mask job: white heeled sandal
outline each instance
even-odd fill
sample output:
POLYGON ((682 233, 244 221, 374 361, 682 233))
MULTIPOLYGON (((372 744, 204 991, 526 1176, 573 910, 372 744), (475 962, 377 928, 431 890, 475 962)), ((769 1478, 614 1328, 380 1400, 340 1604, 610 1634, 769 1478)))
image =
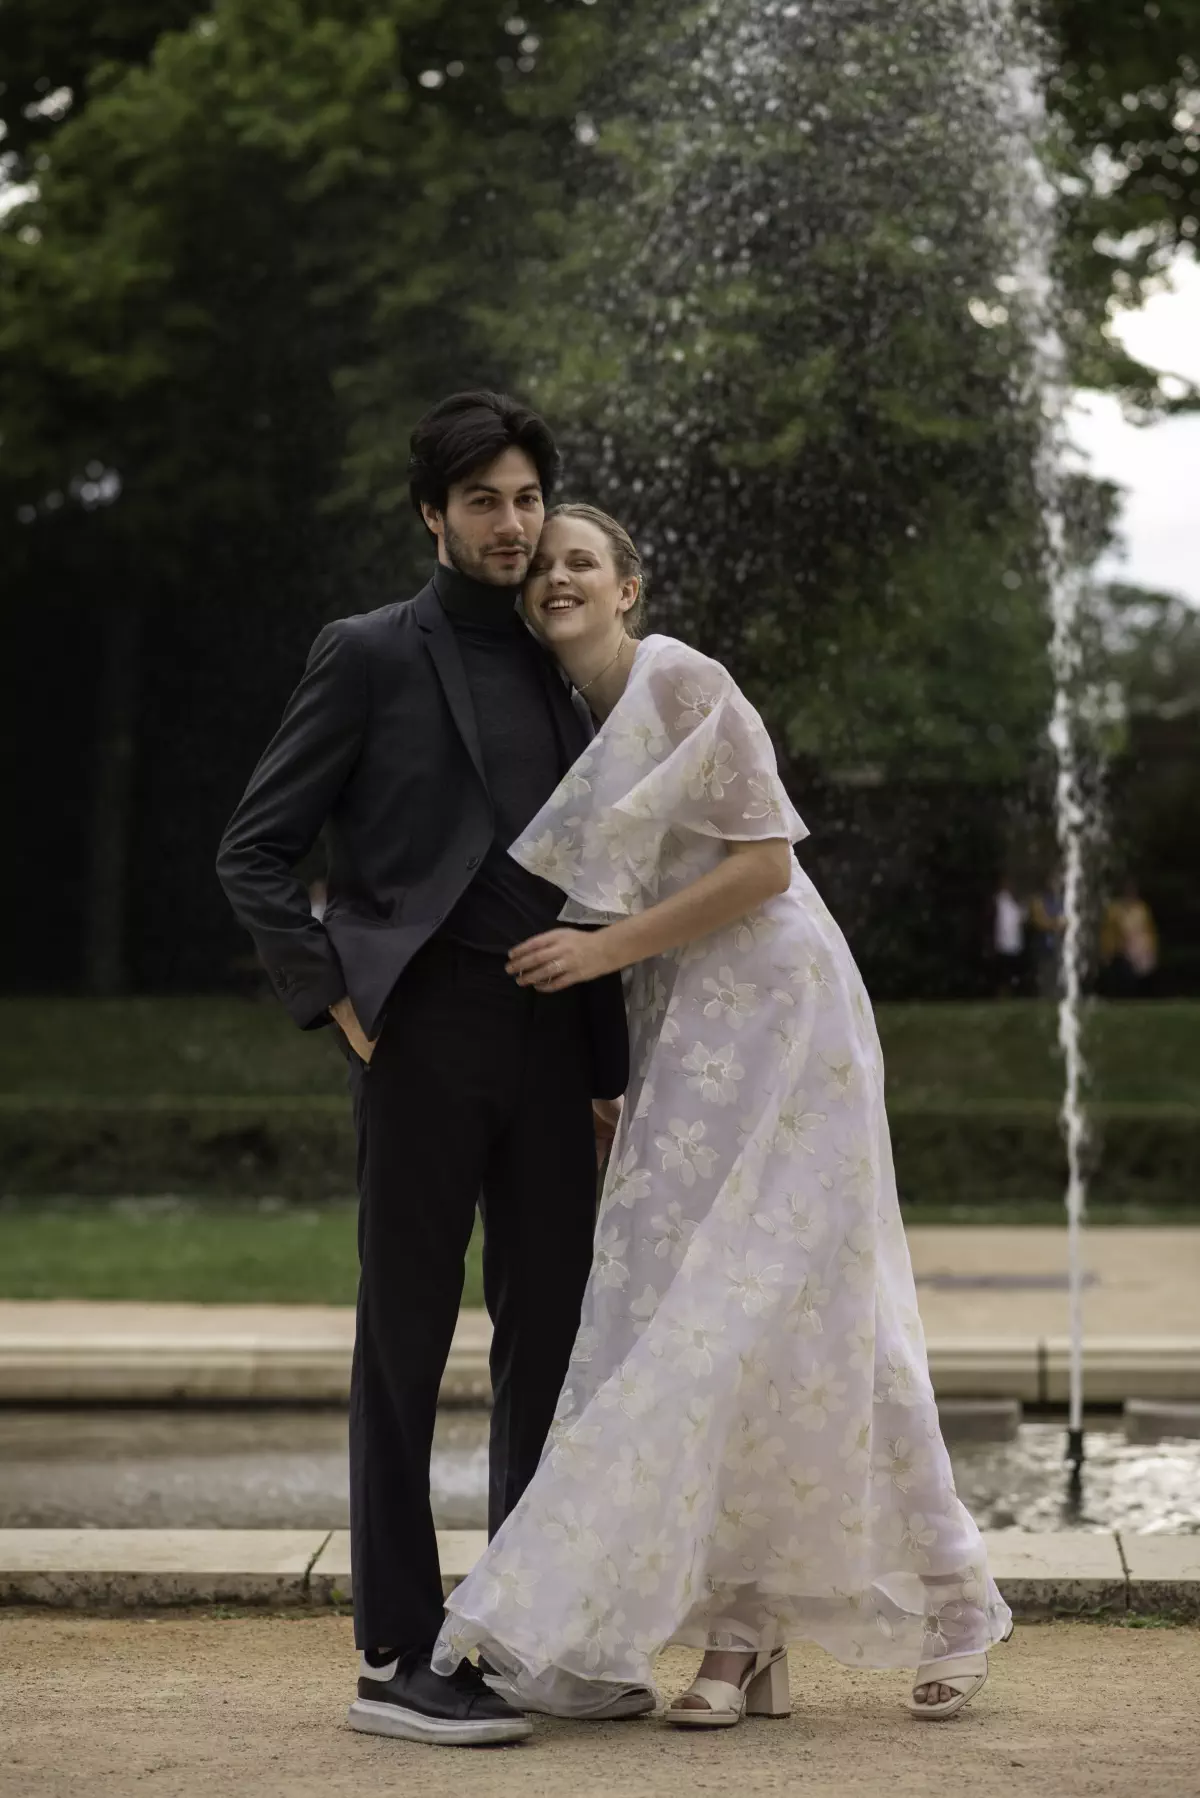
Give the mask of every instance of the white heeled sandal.
POLYGON ((913 1716, 931 1720, 945 1719, 957 1713, 981 1690, 988 1676, 988 1660, 986 1654, 970 1654, 922 1664, 918 1668, 914 1680, 914 1688, 937 1686, 948 1688, 954 1696, 935 1703, 917 1701, 915 1694, 908 1699, 908 1709, 913 1716))
POLYGON ((665 1712, 665 1721, 677 1726, 693 1728, 728 1728, 740 1723, 744 1715, 781 1718, 790 1716, 791 1709, 786 1647, 757 1653, 749 1662, 739 1684, 700 1677, 665 1712), (701 1698, 707 1708, 683 1706, 682 1698, 701 1698))
MULTIPOLYGON (((914 1679, 914 1689, 931 1686, 942 1686, 950 1689, 953 1697, 935 1703, 921 1702, 911 1695, 907 1707, 913 1716, 933 1720, 946 1719, 956 1714, 981 1690, 988 1677, 989 1666, 987 1653, 972 1653, 920 1664, 914 1679)), ((1013 1628, 1011 1624, 1002 1641, 1007 1642, 1012 1638, 1013 1628)))

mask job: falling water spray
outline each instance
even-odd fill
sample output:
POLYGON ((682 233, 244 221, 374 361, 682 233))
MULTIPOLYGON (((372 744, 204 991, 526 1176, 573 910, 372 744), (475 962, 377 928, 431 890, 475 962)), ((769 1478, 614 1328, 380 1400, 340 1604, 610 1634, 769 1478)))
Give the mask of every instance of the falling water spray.
POLYGON ((1081 575, 1062 569, 1052 588, 1053 625, 1051 654, 1056 684, 1050 735, 1055 758, 1055 801, 1057 833, 1063 867, 1065 925, 1058 1018, 1058 1038, 1064 1061, 1065 1081, 1061 1117, 1067 1152, 1068 1175, 1066 1192, 1070 1352, 1067 1460, 1070 1472, 1070 1497, 1077 1505, 1081 1498, 1083 1461, 1082 1236, 1086 1199, 1083 1157, 1086 1134, 1083 1081, 1085 1072, 1081 1039, 1082 922, 1088 817, 1084 798, 1078 711, 1081 575))
POLYGON ((1051 621, 1049 651, 1054 691, 1048 734, 1054 762, 1054 814, 1062 877, 1063 932, 1060 957, 1057 1036, 1065 1073, 1060 1119, 1067 1157, 1066 1207, 1069 1362, 1069 1409, 1066 1451, 1069 1507, 1077 1513, 1082 1501, 1082 1473, 1085 1455, 1083 1424, 1083 1233, 1087 1193, 1085 1158, 1088 1128, 1082 1022, 1087 856, 1095 825, 1085 776, 1083 629, 1088 575, 1068 540, 1063 499, 1068 446, 1066 416, 1070 395, 1067 355, 1058 324, 1061 295, 1054 273, 1057 195, 1039 153, 1048 133, 1040 73, 1030 38, 1030 58, 1011 69, 1014 114, 1027 147, 1016 197, 1022 228, 1021 278, 1033 351, 1031 371, 1044 423, 1036 471, 1044 519, 1044 567, 1051 621))
MULTIPOLYGON (((659 18, 636 69, 622 69, 610 103, 621 128, 595 171, 580 177, 594 228, 557 311, 573 329, 538 350, 530 382, 545 406, 577 422, 567 442, 574 476, 629 523, 655 573, 657 621, 670 630, 682 616, 708 650, 772 681, 779 667, 801 668, 807 620, 851 579, 841 543, 829 554, 827 519, 857 543, 879 528, 855 438, 822 436, 821 409, 840 406, 839 369, 856 370, 871 404, 921 417, 926 396, 896 390, 885 347, 929 319, 959 345, 965 316, 980 335, 978 366, 987 382, 1005 360, 1011 435, 993 470, 997 489, 1041 551, 1039 582, 1049 593, 1054 698, 1050 726, 1066 918, 1059 1034, 1065 1065, 1064 1127, 1069 1161, 1071 1461, 1082 1463, 1081 1231, 1084 1214, 1085 1081, 1080 1024, 1087 813, 1080 709, 1080 632, 1086 589, 1073 561, 1064 517, 1065 411, 1070 394, 1055 260, 1058 196, 1048 172, 1043 50, 1024 0, 702 0, 689 10, 647 0, 646 18, 659 18), (763 403, 773 355, 779 366, 779 405, 763 403), (815 444, 830 444, 842 461, 807 453, 810 423, 815 444)), ((921 544, 929 465, 915 475, 904 544, 921 544)), ((583 162, 605 145, 603 104, 577 126, 583 162)), ((895 564, 895 548, 854 566, 869 579, 895 564)), ((886 457, 894 436, 877 418, 873 426, 886 457)), ((539 294, 553 291, 554 270, 544 269, 539 294)))

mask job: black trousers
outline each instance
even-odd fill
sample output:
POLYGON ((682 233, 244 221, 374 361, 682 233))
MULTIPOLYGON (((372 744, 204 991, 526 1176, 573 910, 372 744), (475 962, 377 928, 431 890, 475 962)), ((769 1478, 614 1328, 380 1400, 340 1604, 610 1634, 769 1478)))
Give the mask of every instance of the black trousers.
POLYGON ((429 1646, 443 1620, 443 1598, 429 1488, 429 1468, 438 1394, 462 1295, 465 1256, 478 1202, 484 1221, 484 1296, 493 1322, 489 1529, 493 1533, 516 1503, 536 1469, 567 1368, 592 1255, 596 1191, 588 1042, 579 992, 541 996, 504 974, 502 959, 435 941, 415 961, 398 983, 369 1069, 350 1056, 358 1138, 360 1280, 350 1408, 351 1529, 355 1628, 359 1648, 429 1646))

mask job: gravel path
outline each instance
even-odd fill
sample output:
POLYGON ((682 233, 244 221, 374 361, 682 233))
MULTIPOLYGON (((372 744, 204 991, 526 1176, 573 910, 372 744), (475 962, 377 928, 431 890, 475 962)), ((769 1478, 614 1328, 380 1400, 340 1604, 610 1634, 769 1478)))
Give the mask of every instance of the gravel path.
MULTIPOLYGON (((900 1708, 906 1682, 898 1676, 849 1672, 812 1649, 792 1654, 793 1719, 755 1722, 714 1736, 686 1737, 650 1720, 621 1725, 540 1724, 531 1744, 501 1750, 430 1749, 355 1735, 341 1726, 352 1683, 351 1626, 342 1618, 160 1616, 117 1620, 10 1613, 0 1619, 0 1779, 5 1798, 207 1798, 220 1789, 257 1798, 580 1798, 726 1798, 786 1792, 800 1798, 995 1798, 1154 1794, 1156 1798, 1195 1798, 1200 1789, 1200 1630, 1061 1623, 1021 1627, 1014 1642, 994 1655, 990 1685, 963 1717, 945 1726, 911 1722, 900 1708)), ((668 1690, 686 1683, 696 1657, 672 1650, 660 1668, 668 1690)))

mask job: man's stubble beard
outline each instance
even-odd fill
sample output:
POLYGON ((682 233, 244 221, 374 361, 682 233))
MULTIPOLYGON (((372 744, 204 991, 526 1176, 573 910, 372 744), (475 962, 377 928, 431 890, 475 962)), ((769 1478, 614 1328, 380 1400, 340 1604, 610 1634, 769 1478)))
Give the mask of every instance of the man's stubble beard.
POLYGON ((524 585, 533 551, 527 551, 524 565, 519 570, 493 570, 486 553, 475 555, 464 540, 451 526, 447 520, 444 525, 444 542, 447 555, 455 569, 466 577, 503 589, 517 590, 524 585))

